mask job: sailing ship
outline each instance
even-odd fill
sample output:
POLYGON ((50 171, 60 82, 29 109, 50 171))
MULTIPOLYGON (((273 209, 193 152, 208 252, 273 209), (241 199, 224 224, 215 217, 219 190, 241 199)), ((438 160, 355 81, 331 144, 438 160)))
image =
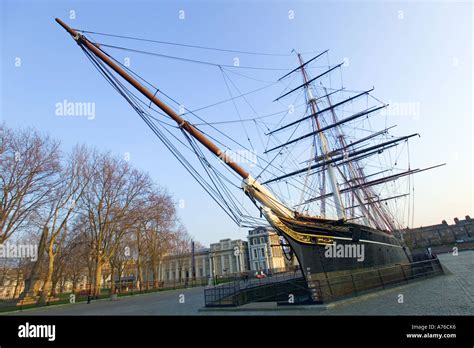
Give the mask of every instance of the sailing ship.
MULTIPOLYGON (((387 169, 368 172, 368 163, 378 163, 382 155, 408 142, 415 134, 400 137, 388 136, 393 125, 368 133, 364 123, 354 127, 354 122, 364 122, 388 106, 384 103, 364 108, 341 118, 341 109, 371 95, 372 89, 350 94, 350 96, 335 100, 335 96, 351 93, 343 88, 338 89, 325 85, 322 81, 343 65, 330 66, 314 77, 310 77, 310 66, 328 52, 320 53, 305 62, 302 54, 294 53, 298 60, 298 66, 281 77, 278 82, 299 74, 301 83, 281 94, 275 102, 299 92, 303 94, 305 114, 291 121, 281 122, 267 129, 266 136, 272 138, 273 146, 267 146, 263 153, 269 157, 257 156, 263 161, 262 172, 254 176, 222 147, 222 143, 203 130, 204 125, 191 122, 156 96, 160 94, 171 100, 166 94, 104 51, 105 47, 122 48, 92 41, 86 34, 91 32, 73 29, 59 19, 55 20, 71 35, 90 60, 113 87, 123 96, 163 143, 225 212, 241 226, 250 226, 262 223, 262 216, 282 238, 282 246, 290 248, 297 260, 310 287, 319 279, 332 277, 350 272, 412 262, 410 250, 395 233, 405 227, 391 208, 391 204, 410 195, 410 191, 388 196, 386 188, 398 180, 438 166, 421 169, 401 169, 395 168, 398 155, 387 169), (241 181, 240 189, 260 213, 260 217, 245 213, 226 185, 225 175, 230 173, 241 181), (195 153, 202 166, 201 172, 181 153, 172 141, 174 135, 163 130, 165 118, 172 121, 174 129, 191 152, 195 153), (324 252, 336 244, 363 246, 364 257, 327 257, 324 252), (297 202, 291 197, 292 205, 282 200, 281 190, 273 189, 273 185, 282 183, 289 189, 299 189, 301 199, 297 202), (353 130, 359 129, 365 136, 356 138, 346 134, 347 125, 353 125, 353 130), (290 161, 288 155, 295 148, 309 157, 302 160, 298 155, 290 161), (124 81, 145 97, 148 103, 141 100, 127 86, 124 81), (273 164, 283 158, 282 163, 295 166, 292 170, 273 164), (152 116, 151 110, 157 111, 157 116, 152 116), (216 160, 212 164, 208 154, 216 160), (220 170, 223 164, 227 171, 220 170), (153 109, 152 104, 160 109, 153 109)), ((194 111, 186 110, 185 115, 198 117, 194 111)), ((228 140, 233 135, 223 134, 228 140)), ((409 180, 408 191, 413 186, 409 180)))

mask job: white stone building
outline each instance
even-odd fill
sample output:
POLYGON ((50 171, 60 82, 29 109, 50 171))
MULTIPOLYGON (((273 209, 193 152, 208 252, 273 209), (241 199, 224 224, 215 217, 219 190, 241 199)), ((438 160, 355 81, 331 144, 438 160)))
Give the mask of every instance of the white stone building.
POLYGON ((219 278, 238 275, 249 270, 248 263, 247 241, 226 239, 211 244, 209 248, 201 249, 194 252, 194 266, 195 274, 193 278, 193 257, 192 253, 187 253, 183 255, 170 255, 164 258, 161 264, 160 278, 165 284, 170 283, 177 283, 188 282, 194 279, 202 282, 210 278, 219 277, 219 278))
POLYGON ((213 276, 219 276, 223 277, 243 273, 248 271, 248 244, 246 241, 238 240, 224 239, 210 245, 210 252, 209 256, 211 261, 211 269, 213 276))
POLYGON ((283 253, 279 240, 280 238, 274 230, 268 227, 264 227, 262 226, 249 231, 248 237, 248 248, 250 268, 253 272, 263 271, 265 273, 282 271, 288 268, 288 264, 283 253))

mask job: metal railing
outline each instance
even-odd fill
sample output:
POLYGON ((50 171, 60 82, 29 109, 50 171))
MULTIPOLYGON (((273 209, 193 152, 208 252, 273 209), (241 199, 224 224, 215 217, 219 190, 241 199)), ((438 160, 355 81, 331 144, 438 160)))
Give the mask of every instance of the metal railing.
POLYGON ((289 295, 299 297, 291 304, 306 303, 310 302, 317 303, 328 302, 338 299, 357 296, 369 292, 443 274, 443 268, 437 258, 406 264, 402 264, 350 273, 330 278, 314 278, 308 282, 303 278, 301 272, 289 272, 247 282, 243 281, 236 281, 205 289, 204 293, 206 307, 239 306, 251 302, 277 302, 287 300, 289 295))
POLYGON ((313 288, 316 289, 317 295, 320 300, 327 302, 348 297, 354 297, 365 293, 387 288, 401 284, 410 282, 443 274, 443 269, 438 259, 431 259, 407 264, 402 264, 358 272, 354 272, 335 277, 323 279, 317 279, 313 281, 313 288))
POLYGON ((204 290, 205 304, 208 307, 213 305, 222 307, 227 306, 236 306, 235 299, 234 301, 233 296, 240 291, 240 282, 231 282, 210 288, 204 290))
MULTIPOLYGON (((279 290, 277 285, 293 282, 304 279, 300 270, 281 273, 274 272, 264 278, 239 279, 223 284, 205 289, 204 292, 206 307, 215 306, 235 306, 250 302, 257 302, 269 297, 275 297, 275 295, 279 295, 281 291, 279 290), (247 295, 245 300, 240 295, 244 292, 248 294, 252 292, 258 292, 259 289, 264 289, 260 295, 254 295, 249 299, 247 295)), ((295 285, 296 288, 301 288, 301 285, 295 285)))

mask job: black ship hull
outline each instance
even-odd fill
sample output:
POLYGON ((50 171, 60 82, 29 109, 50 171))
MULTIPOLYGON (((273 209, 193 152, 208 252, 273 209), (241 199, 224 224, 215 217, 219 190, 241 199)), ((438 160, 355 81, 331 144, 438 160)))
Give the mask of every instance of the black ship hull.
POLYGON ((374 270, 399 264, 408 264, 412 262, 412 258, 409 249, 397 238, 390 234, 367 226, 345 222, 341 220, 329 220, 306 217, 297 217, 297 219, 287 219, 274 216, 268 219, 277 232, 285 238, 297 259, 303 274, 307 281, 309 287, 313 287, 315 282, 319 284, 327 279, 340 277, 347 274, 370 270, 374 270))

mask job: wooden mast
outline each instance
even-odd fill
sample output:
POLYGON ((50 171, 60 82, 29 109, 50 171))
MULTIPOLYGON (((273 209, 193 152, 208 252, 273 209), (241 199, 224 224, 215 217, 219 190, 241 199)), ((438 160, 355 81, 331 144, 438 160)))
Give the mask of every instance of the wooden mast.
POLYGON ((122 77, 153 103, 174 120, 180 127, 186 131, 210 151, 225 162, 228 166, 244 179, 249 178, 249 173, 236 163, 230 159, 228 155, 220 149, 203 134, 186 120, 185 120, 152 93, 129 74, 114 62, 95 45, 82 35, 70 27, 60 19, 56 18, 55 20, 76 40, 78 44, 83 45, 122 77))
MULTIPOLYGON (((328 173, 330 183, 332 187, 332 193, 334 200, 337 215, 339 219, 346 219, 345 211, 340 194, 336 178, 333 167, 331 163, 329 163, 326 169, 328 173)), ((304 83, 303 84, 305 87, 307 93, 308 103, 311 109, 313 115, 317 115, 318 110, 314 96, 313 96, 310 84, 315 78, 309 80, 307 73, 304 67, 304 63, 300 53, 297 54, 299 61, 304 83)), ((326 160, 330 160, 331 158, 329 154, 330 152, 328 146, 327 139, 324 133, 323 133, 321 125, 317 116, 315 116, 315 120, 317 127, 323 153, 326 157, 326 160)), ((327 72, 329 72, 336 68, 335 67, 328 70, 327 72)))

